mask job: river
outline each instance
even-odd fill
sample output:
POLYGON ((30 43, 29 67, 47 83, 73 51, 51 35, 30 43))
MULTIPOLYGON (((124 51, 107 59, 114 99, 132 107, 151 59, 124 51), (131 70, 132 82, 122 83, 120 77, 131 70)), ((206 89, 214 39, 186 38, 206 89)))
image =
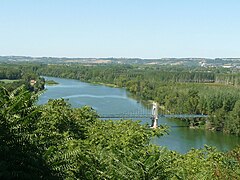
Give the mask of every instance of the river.
MULTIPOLYGON (((150 109, 137 100, 132 98, 131 94, 127 92, 124 88, 115 88, 109 87, 102 85, 97 85, 86 83, 76 80, 59 78, 51 77, 44 77, 48 80, 53 80, 59 83, 59 84, 52 86, 46 86, 46 91, 39 98, 38 104, 42 104, 46 103, 50 99, 54 99, 61 98, 68 99, 69 103, 74 107, 80 107, 86 105, 93 107, 98 113, 103 114, 116 114, 129 112, 144 111, 149 111, 150 109)), ((177 152, 185 153, 192 148, 202 148, 205 144, 217 147, 219 150, 224 151, 229 150, 240 144, 240 138, 232 135, 228 135, 218 132, 214 132, 197 129, 191 129, 187 127, 176 127, 179 126, 186 126, 185 122, 178 120, 173 120, 165 118, 159 118, 159 124, 167 125, 170 126, 169 134, 159 138, 152 139, 152 143, 154 143, 158 145, 165 146, 169 149, 179 151, 177 152)), ((151 119, 141 118, 142 123, 146 123, 151 124, 151 119)))

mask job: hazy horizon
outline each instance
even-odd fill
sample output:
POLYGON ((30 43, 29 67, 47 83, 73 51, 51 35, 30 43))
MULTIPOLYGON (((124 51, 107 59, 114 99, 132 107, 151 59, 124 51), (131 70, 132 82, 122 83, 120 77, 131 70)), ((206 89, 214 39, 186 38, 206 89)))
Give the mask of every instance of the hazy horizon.
POLYGON ((23 55, 0 55, 0 57, 22 57, 39 58, 74 58, 74 59, 78 58, 85 59, 83 58, 90 59, 95 59, 93 58, 100 59, 111 59, 109 58, 118 59, 151 59, 149 60, 154 59, 219 59, 217 58, 222 59, 240 59, 240 57, 162 57, 150 58, 134 57, 82 57, 72 56, 74 57, 66 56, 39 56, 23 55))

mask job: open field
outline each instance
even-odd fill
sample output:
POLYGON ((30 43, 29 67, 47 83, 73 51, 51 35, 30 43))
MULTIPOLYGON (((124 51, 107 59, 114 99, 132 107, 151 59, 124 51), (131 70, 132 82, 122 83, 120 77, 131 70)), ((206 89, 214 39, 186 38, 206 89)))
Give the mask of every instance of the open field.
POLYGON ((0 82, 8 83, 12 83, 20 80, 14 80, 4 79, 0 79, 0 82))

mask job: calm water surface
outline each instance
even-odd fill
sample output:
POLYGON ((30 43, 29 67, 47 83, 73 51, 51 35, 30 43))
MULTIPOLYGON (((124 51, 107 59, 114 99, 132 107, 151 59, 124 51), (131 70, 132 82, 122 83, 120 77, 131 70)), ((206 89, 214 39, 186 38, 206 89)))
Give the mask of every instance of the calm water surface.
MULTIPOLYGON (((46 92, 40 96, 38 103, 42 104, 46 103, 49 99, 53 99, 62 98, 66 99, 70 102, 73 107, 80 107, 86 105, 93 107, 97 112, 101 114, 114 113, 120 113, 150 111, 148 107, 144 106, 136 100, 130 97, 130 95, 125 89, 119 88, 113 88, 101 85, 95 85, 75 80, 51 77, 44 77, 48 80, 53 80, 59 83, 58 85, 50 86, 46 86, 46 92)), ((152 142, 159 145, 168 147, 169 149, 178 151, 184 153, 193 148, 202 148, 205 144, 215 146, 220 150, 225 151, 231 149, 240 144, 240 138, 230 135, 226 135, 222 133, 200 130, 192 129, 185 127, 173 127, 176 126, 184 126, 185 124, 180 120, 173 120, 162 118, 158 120, 160 124, 171 126, 169 134, 159 138, 154 138, 152 142)), ((142 123, 146 123, 151 124, 150 119, 140 119, 142 123)))

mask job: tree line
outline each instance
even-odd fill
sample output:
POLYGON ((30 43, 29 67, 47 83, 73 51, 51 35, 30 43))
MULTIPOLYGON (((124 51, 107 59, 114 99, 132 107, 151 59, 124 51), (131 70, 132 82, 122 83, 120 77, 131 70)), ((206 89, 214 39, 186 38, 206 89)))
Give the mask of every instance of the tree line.
POLYGON ((38 75, 36 73, 36 65, 28 64, 0 64, 0 84, 9 90, 13 90, 22 85, 24 83, 28 90, 32 91, 37 92, 44 89, 45 82, 44 78, 42 78, 38 75), (7 83, 2 80, 6 80, 4 79, 11 80, 15 80, 9 83, 7 83))
POLYGON ((126 87, 126 89, 141 98, 147 100, 153 100, 159 103, 163 114, 169 113, 176 114, 205 114, 209 115, 208 121, 204 121, 201 119, 189 119, 187 120, 190 126, 203 126, 208 129, 222 131, 239 136, 240 134, 240 124, 239 107, 240 101, 239 84, 240 74, 233 72, 225 72, 225 70, 211 68, 207 69, 184 67, 162 67, 142 66, 120 65, 83 66, 81 65, 75 66, 67 65, 45 65, 44 67, 40 67, 36 72, 43 75, 68 78, 78 79, 86 82, 97 83, 114 84, 119 87, 126 87))
MULTIPOLYGON (((48 104, 40 105, 35 104, 41 92, 30 91, 23 81, 21 86, 7 89, 0 84, 0 179, 7 179, 240 179, 240 146, 228 152, 220 152, 213 147, 206 146, 201 149, 193 149, 184 154, 168 150, 163 147, 151 144, 150 141, 153 136, 163 136, 168 130, 166 126, 155 130, 139 123, 128 120, 121 120, 115 121, 98 119, 96 112, 91 107, 72 108, 69 103, 62 99, 56 100, 49 100, 48 104)), ((207 84, 187 82, 165 82, 151 76, 153 72, 162 70, 145 67, 136 67, 127 65, 121 66, 101 66, 91 67, 79 66, 15 65, 14 67, 8 66, 7 71, 13 68, 19 69, 21 79, 26 72, 34 74, 37 78, 43 75, 79 79, 86 82, 110 83, 126 88, 143 99, 151 99, 155 100, 170 113, 182 112, 187 113, 204 113, 212 115, 209 122, 219 124, 213 126, 224 128, 230 117, 237 122, 231 122, 234 133, 239 128, 235 126, 239 121, 239 102, 238 87, 229 84, 225 85, 214 83, 207 84)), ((187 71, 182 68, 177 71, 187 71)), ((10 83, 9 86, 16 86, 10 83)), ((170 67, 169 71, 174 71, 170 67)))
POLYGON ((184 155, 150 143, 150 139, 154 136, 161 136, 165 134, 167 130, 165 126, 155 130, 150 128, 135 121, 125 120, 112 121, 110 120, 99 120, 95 111, 91 107, 73 108, 67 102, 62 99, 56 100, 49 100, 48 104, 40 105, 35 105, 39 94, 27 90, 25 86, 21 86, 12 91, 8 91, 5 87, 0 87, 0 179, 127 179, 204 179, 240 179, 240 146, 228 152, 219 152, 215 148, 206 146, 204 149, 193 149, 184 155))

